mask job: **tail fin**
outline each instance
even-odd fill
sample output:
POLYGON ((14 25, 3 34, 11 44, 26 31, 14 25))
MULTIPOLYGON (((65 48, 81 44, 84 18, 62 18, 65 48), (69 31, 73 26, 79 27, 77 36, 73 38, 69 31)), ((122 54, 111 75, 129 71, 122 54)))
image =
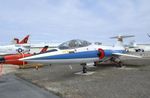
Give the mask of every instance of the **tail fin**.
POLYGON ((27 43, 30 36, 31 35, 27 35, 23 40, 18 43, 19 44, 26 44, 27 43))
POLYGON ((47 51, 48 47, 49 46, 45 46, 45 48, 44 46, 40 52, 41 53, 43 53, 47 51))
POLYGON ((123 43, 123 39, 125 38, 136 37, 134 35, 130 35, 124 36, 118 35, 120 36, 109 37, 112 39, 117 39, 117 44, 114 46, 124 46, 123 43))

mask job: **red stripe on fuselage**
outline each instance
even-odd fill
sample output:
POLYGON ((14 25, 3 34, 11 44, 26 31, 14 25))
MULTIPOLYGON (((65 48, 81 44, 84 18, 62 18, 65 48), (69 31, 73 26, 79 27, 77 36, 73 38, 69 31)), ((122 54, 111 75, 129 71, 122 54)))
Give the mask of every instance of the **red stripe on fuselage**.
POLYGON ((9 64, 18 65, 22 65, 27 64, 27 62, 21 61, 19 61, 19 59, 30 56, 32 56, 32 54, 16 54, 14 55, 10 55, 4 56, 5 62, 2 64, 9 64))

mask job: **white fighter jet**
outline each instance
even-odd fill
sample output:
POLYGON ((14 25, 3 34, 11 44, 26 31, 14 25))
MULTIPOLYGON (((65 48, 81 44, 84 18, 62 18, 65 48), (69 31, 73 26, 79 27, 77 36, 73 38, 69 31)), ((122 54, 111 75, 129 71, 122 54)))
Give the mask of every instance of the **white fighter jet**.
POLYGON ((104 62, 108 60, 109 60, 120 63, 120 61, 118 61, 119 56, 125 56, 141 58, 141 56, 132 55, 126 54, 127 52, 125 48, 123 47, 122 43, 122 39, 125 38, 130 37, 128 36, 119 36, 118 44, 117 44, 114 46, 108 46, 93 44, 87 41, 83 40, 72 40, 65 42, 60 45, 58 49, 54 49, 45 53, 28 57, 20 59, 20 60, 34 63, 38 63, 53 64, 67 64, 65 65, 72 64, 81 64, 83 67, 83 73, 87 73, 86 68, 87 70, 86 65, 89 63, 104 62))

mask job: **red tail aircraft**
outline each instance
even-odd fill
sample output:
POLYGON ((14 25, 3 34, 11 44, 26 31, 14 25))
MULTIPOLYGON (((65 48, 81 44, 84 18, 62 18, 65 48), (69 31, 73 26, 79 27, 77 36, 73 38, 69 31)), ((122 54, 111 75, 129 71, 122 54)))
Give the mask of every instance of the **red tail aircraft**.
MULTIPOLYGON (((0 58, 0 64, 8 64, 19 65, 19 66, 23 65, 28 64, 28 62, 20 61, 18 60, 22 58, 32 56, 37 54, 25 54, 21 53, 22 54, 16 54, 12 55, 2 56, 0 58)), ((48 46, 45 46, 38 54, 40 54, 46 52, 48 48, 48 46)))
POLYGON ((16 44, 27 44, 28 40, 30 36, 31 35, 28 35, 22 40, 20 42, 18 38, 14 38, 14 41, 16 41, 16 44))

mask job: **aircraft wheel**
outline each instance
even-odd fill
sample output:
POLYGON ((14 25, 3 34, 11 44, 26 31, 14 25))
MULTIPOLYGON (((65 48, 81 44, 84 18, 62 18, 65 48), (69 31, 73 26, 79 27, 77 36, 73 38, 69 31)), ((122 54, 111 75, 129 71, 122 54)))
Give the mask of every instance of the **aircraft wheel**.
POLYGON ((92 66, 97 66, 98 62, 94 62, 94 65, 92 66))
POLYGON ((117 67, 122 67, 123 65, 121 61, 117 63, 117 67))
POLYGON ((86 65, 82 67, 84 68, 82 69, 83 73, 87 73, 87 69, 86 65))

